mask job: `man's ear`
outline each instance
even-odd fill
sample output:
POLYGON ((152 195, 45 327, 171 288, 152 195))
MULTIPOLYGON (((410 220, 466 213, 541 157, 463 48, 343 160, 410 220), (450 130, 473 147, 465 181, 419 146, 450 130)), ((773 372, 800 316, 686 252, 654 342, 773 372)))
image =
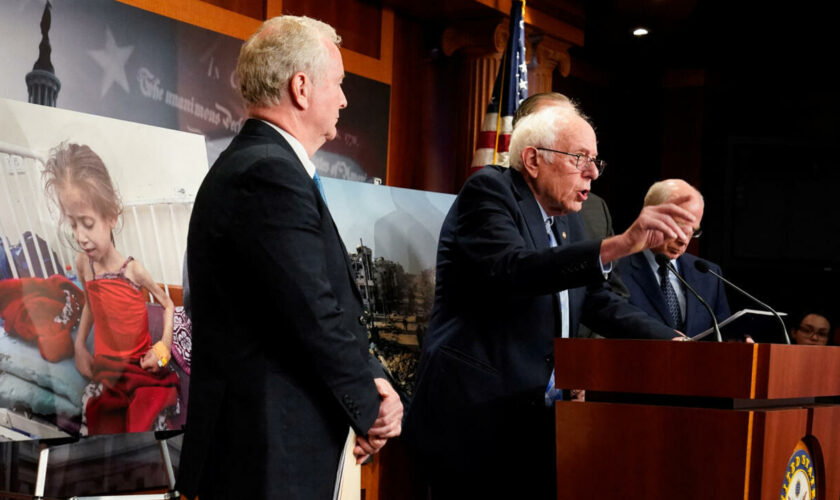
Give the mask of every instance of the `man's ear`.
POLYGON ((308 109, 309 105, 309 100, 311 96, 311 90, 312 84, 311 80, 306 73, 298 72, 293 74, 289 83, 289 94, 293 104, 302 109, 308 109))
POLYGON ((539 173, 539 168, 537 162, 539 153, 537 149, 529 146, 525 148, 521 151, 522 167, 522 173, 531 178, 536 179, 539 173))

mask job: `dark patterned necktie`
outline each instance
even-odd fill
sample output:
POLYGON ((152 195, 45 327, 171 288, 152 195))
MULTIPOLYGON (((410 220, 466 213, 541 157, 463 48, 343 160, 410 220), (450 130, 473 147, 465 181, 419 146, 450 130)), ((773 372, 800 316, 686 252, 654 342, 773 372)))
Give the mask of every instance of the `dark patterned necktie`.
POLYGON ((670 317, 672 326, 677 329, 682 329, 683 327, 682 317, 676 293, 670 281, 668 268, 661 264, 658 269, 660 280, 660 285, 670 317))

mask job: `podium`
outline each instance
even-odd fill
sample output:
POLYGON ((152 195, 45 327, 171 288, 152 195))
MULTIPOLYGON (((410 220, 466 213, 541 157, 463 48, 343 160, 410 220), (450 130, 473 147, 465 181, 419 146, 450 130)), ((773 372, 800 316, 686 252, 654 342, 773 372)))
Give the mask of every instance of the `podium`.
POLYGON ((555 346, 556 387, 586 390, 586 402, 562 401, 556 404, 556 421, 558 498, 629 499, 728 499, 749 500, 789 498, 840 499, 840 348, 772 344, 710 343, 639 340, 556 339, 555 346))

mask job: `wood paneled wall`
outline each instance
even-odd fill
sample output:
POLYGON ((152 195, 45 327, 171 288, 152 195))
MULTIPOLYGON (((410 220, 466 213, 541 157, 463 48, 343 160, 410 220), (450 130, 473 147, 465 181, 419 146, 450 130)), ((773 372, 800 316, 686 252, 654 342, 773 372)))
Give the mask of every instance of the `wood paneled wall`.
MULTIPOLYGON (((391 85, 388 173, 386 183, 393 186, 444 192, 457 192, 467 175, 475 143, 476 123, 480 123, 503 45, 494 42, 476 52, 475 47, 465 47, 446 53, 444 33, 460 35, 464 25, 443 19, 417 19, 365 0, 178 0, 118 0, 124 3, 230 36, 245 39, 267 18, 282 14, 306 15, 324 20, 334 26, 343 39, 342 52, 346 71, 391 85)), ((539 67, 531 84, 541 90, 550 89, 552 74, 568 74, 569 59, 566 48, 583 43, 583 31, 531 8, 525 14, 529 34, 535 42, 528 47, 539 67)), ((489 40, 496 39, 494 25, 506 26, 506 15, 510 8, 510 1, 475 0, 476 4, 486 6, 490 25, 489 40)))

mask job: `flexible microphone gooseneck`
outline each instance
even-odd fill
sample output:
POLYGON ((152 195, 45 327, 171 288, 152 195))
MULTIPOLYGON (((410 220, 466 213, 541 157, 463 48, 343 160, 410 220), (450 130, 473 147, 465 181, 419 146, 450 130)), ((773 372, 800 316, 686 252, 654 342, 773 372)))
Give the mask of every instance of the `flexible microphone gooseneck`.
POLYGON ((785 339, 787 344, 791 343, 783 320, 779 314, 771 307, 753 296, 733 283, 711 269, 707 262, 700 260, 695 260, 695 267, 699 272, 711 274, 741 294, 770 312, 778 319, 782 327, 785 339))
POLYGON ((718 322, 712 309, 709 305, 700 295, 676 270, 671 263, 669 258, 665 255, 661 253, 656 253, 655 258, 656 262, 661 266, 665 266, 670 272, 674 274, 681 283, 696 297, 709 313, 712 319, 717 342, 722 342, 722 337, 719 328, 718 322))

